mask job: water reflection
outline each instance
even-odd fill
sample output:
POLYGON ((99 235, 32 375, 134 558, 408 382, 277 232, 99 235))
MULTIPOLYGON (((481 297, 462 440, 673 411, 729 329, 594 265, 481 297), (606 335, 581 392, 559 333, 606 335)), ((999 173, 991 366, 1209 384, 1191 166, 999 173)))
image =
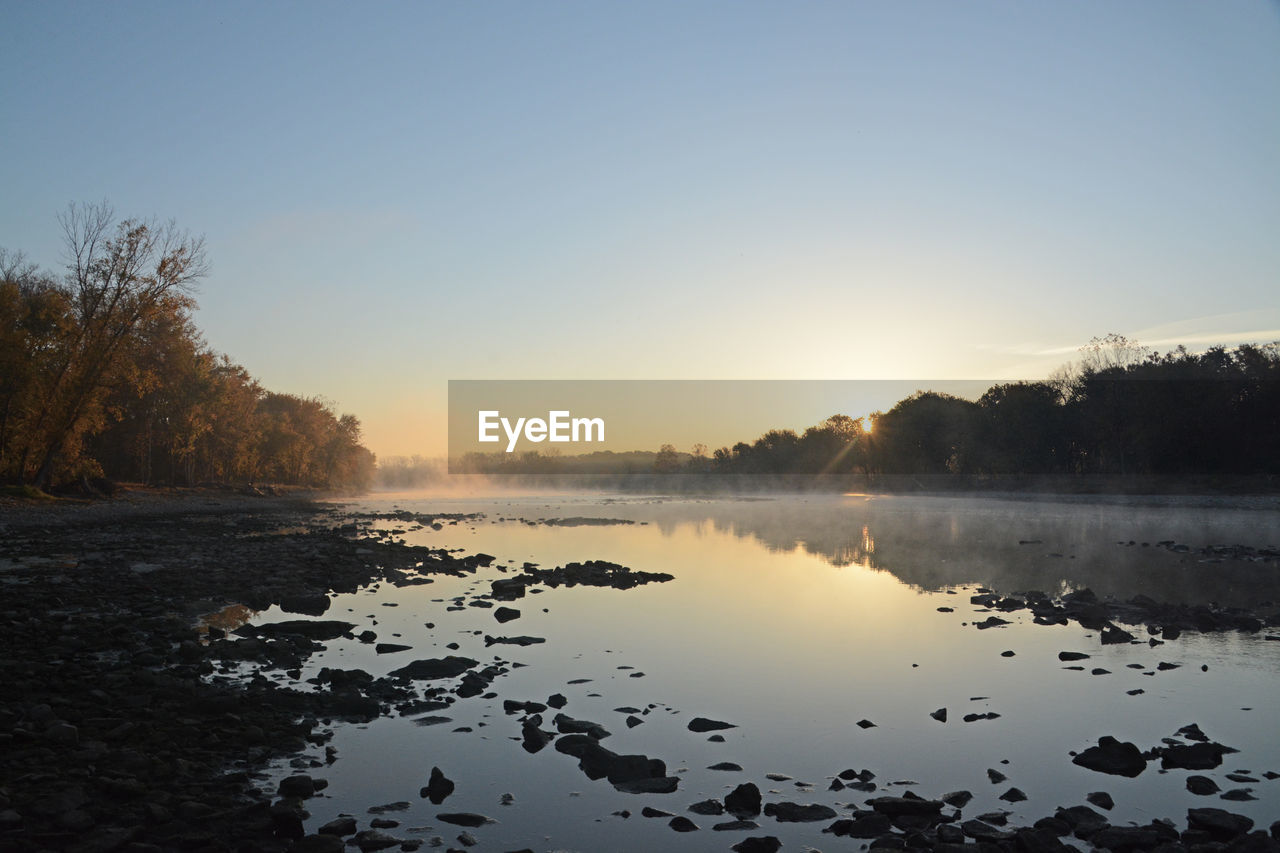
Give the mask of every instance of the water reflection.
MULTIPOLYGON (((449 808, 490 814, 501 822, 476 831, 491 850, 524 848, 533 839, 575 849, 708 849, 710 832, 675 836, 664 822, 621 818, 618 811, 650 805, 676 812, 748 778, 764 787, 769 801, 812 800, 843 809, 865 797, 826 788, 844 768, 871 768, 881 794, 910 788, 927 797, 962 788, 975 794, 966 815, 1007 808, 1024 825, 1103 787, 1117 800, 1108 817, 1119 823, 1185 815, 1187 807, 1227 804, 1196 798, 1184 786, 1185 774, 1148 772, 1136 779, 1104 777, 1071 764, 1070 756, 1109 733, 1151 749, 1191 721, 1240 752, 1229 769, 1280 767, 1268 709, 1279 701, 1280 645, 1255 634, 1186 634, 1176 642, 1106 645, 1081 625, 1035 626, 1026 612, 1010 613, 1007 627, 980 631, 973 625, 990 614, 969 599, 975 585, 1054 592, 1086 583, 1102 594, 1229 599, 1274 597, 1272 564, 1209 563, 1140 542, 1275 542, 1275 516, 1265 513, 906 498, 791 498, 717 501, 540 496, 521 500, 420 503, 414 510, 466 509, 486 515, 463 526, 407 532, 411 543, 496 554, 495 565, 472 576, 438 576, 430 586, 377 585, 335 597, 331 608, 366 629, 414 648, 405 658, 456 654, 514 662, 489 694, 451 704, 449 725, 421 726, 399 716, 337 731, 325 795, 308 802, 313 828, 343 812, 364 816, 372 803, 410 800, 405 826, 436 825, 436 810, 416 796, 432 763, 459 783, 449 808), (520 747, 521 725, 502 700, 543 701, 555 693, 567 697, 566 714, 606 725, 611 750, 660 757, 682 781, 675 796, 639 798, 584 780, 575 763, 551 748, 529 756, 520 747), (626 590, 560 587, 523 600, 516 632, 546 639, 523 649, 484 646, 496 623, 490 609, 448 604, 485 596, 506 567, 528 559, 547 566, 591 558, 613 559, 639 570, 672 572, 674 581, 626 590), (553 527, 497 520, 595 515, 649 521, 647 525, 553 527), (720 743, 691 734, 686 723, 695 715, 732 722, 720 743), (1089 653, 1088 668, 1070 671, 1058 657, 1063 649, 1089 653), (625 707, 652 709, 634 729, 623 723, 625 707), (1011 784, 1030 798, 1014 806, 998 797, 1011 784), (771 772, 814 783, 806 789, 768 779, 771 772), (728 759, 745 769, 729 776, 709 768, 728 759), (1008 784, 992 785, 986 769, 999 767, 1008 784), (931 716, 948 707, 949 723, 931 716), (964 722, 967 714, 999 715, 964 722)), ((357 641, 339 639, 307 663, 303 680, 324 666, 362 669, 377 677, 405 663, 357 641)), ((769 822, 765 826, 791 849, 829 842, 819 826, 769 822)), ((1262 821, 1275 807, 1261 783, 1258 802, 1229 805, 1262 821)), ((295 618, 272 608, 265 619, 295 618)))
POLYGON ((1057 595, 1086 585, 1102 595, 1126 598, 1143 593, 1159 600, 1249 606, 1280 599, 1280 578, 1275 558, 1263 561, 1200 554, 1200 549, 1213 545, 1245 545, 1257 549, 1280 543, 1280 512, 1254 509, 1010 501, 992 499, 852 496, 779 498, 768 500, 669 501, 628 506, 633 516, 650 520, 667 535, 687 524, 708 524, 715 531, 755 541, 772 552, 812 554, 837 567, 859 565, 889 572, 915 589, 935 591, 966 584, 979 584, 1008 592, 1038 590, 1057 595), (1185 552, 1156 544, 1164 541, 1187 546, 1185 552))
POLYGON ((242 604, 230 604, 217 611, 202 615, 197 626, 197 632, 202 639, 207 638, 210 628, 218 629, 228 633, 252 621, 259 615, 259 611, 250 608, 242 604))

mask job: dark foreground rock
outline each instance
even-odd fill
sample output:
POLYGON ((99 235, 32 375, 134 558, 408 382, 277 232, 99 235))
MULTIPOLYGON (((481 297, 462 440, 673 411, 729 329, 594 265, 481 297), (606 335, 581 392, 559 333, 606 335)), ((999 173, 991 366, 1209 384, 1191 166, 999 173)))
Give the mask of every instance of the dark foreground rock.
POLYGON ((528 585, 539 583, 552 588, 562 585, 570 587, 581 585, 627 589, 653 582, 666 582, 673 579, 672 575, 665 573, 634 571, 626 566, 602 560, 590 560, 585 562, 576 562, 550 569, 526 567, 523 577, 517 579, 528 585))
POLYGON ((555 742, 555 750, 579 758, 579 768, 592 780, 606 778, 616 789, 629 793, 669 793, 675 791, 678 785, 678 778, 667 776, 665 762, 642 755, 621 755, 601 746, 597 739, 587 734, 566 734, 555 742))
POLYGON ((1096 746, 1090 747, 1073 758, 1071 763, 1102 773, 1132 777, 1140 775, 1146 769, 1146 761, 1138 747, 1133 743, 1121 742, 1110 736, 1102 736, 1096 746))
POLYGON ((710 719, 702 717, 696 717, 687 724, 688 730, 697 733, 703 733, 713 731, 724 730, 737 727, 735 724, 710 719))
POLYGON ((738 785, 724 800, 725 810, 736 817, 743 818, 753 817, 761 813, 762 796, 758 786, 749 782, 738 785))
POLYGON ((420 796, 427 799, 434 805, 439 805, 452 794, 455 789, 455 783, 446 777, 438 767, 433 767, 430 774, 428 785, 423 787, 420 791, 420 796))
POLYGON ((814 822, 833 819, 837 814, 834 809, 823 804, 799 804, 791 802, 768 803, 764 807, 764 815, 775 818, 778 822, 814 822))
POLYGON ((476 660, 458 656, 448 656, 444 658, 418 660, 390 672, 389 677, 415 680, 430 680, 457 677, 478 664, 476 660))

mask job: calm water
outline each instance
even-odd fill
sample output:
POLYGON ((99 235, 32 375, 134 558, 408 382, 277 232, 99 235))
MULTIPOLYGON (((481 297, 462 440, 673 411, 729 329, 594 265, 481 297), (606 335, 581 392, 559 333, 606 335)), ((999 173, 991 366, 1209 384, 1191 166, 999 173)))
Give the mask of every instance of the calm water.
MULTIPOLYGON (((409 800, 410 809, 385 815, 402 823, 390 833, 456 845, 461 829, 436 820, 441 811, 479 811, 497 822, 472 830, 481 850, 726 850, 747 834, 776 834, 789 849, 851 847, 854 842, 820 834, 827 823, 783 824, 764 816, 752 832, 711 832, 712 824, 732 818, 689 815, 687 806, 753 780, 771 801, 861 805, 867 797, 910 790, 928 798, 961 788, 974 792, 965 817, 1001 808, 1027 823, 1102 790, 1114 796, 1113 824, 1171 816, 1182 827, 1187 807, 1218 806, 1250 815, 1265 826, 1280 815, 1280 784, 1259 775, 1280 768, 1280 645, 1259 634, 1186 635, 1165 645, 1103 646, 1081 626, 1035 626, 1025 611, 1008 615, 1008 627, 978 631, 972 623, 985 617, 968 600, 977 587, 1058 594, 1087 585, 1099 594, 1252 606, 1280 599, 1280 566, 1235 560, 1208 562, 1194 550, 1210 544, 1280 545, 1280 514, 1270 510, 1110 506, 949 498, 821 497, 740 500, 560 497, 418 499, 402 495, 361 500, 350 509, 485 513, 479 522, 405 532, 406 542, 497 554, 495 567, 466 578, 437 577, 433 584, 398 588, 386 584, 335 598, 326 618, 346 619, 414 650, 378 657, 368 645, 338 640, 312 659, 304 679, 323 666, 358 667, 379 676, 414 659, 452 654, 525 664, 492 683, 497 699, 462 699, 441 713, 451 721, 426 727, 400 717, 336 727, 337 762, 316 773, 331 784, 309 804, 311 829, 345 812, 368 828, 369 806, 409 800), (681 780, 676 794, 629 795, 582 775, 575 760, 548 747, 534 756, 521 749, 518 717, 503 714, 502 699, 543 701, 557 691, 570 699, 564 713, 606 725, 610 750, 661 758, 681 780), (1149 749, 1193 721, 1212 739, 1241 750, 1209 774, 1224 789, 1250 787, 1257 801, 1227 802, 1186 792, 1186 771, 1159 772, 1155 761, 1136 780, 1098 774, 1070 764, 1070 754, 1109 734, 1149 749), (454 597, 486 594, 501 566, 533 561, 545 567, 600 558, 675 576, 675 581, 632 589, 557 588, 515 602, 523 617, 500 626, 487 609, 444 610, 454 597), (827 790, 833 776, 848 768, 875 772, 876 793, 827 790), (417 795, 435 764, 458 786, 439 808, 417 795), (555 527, 511 521, 574 516, 631 519, 634 525, 555 527), (646 805, 691 817, 701 830, 681 835, 639 812, 646 805), (685 728, 695 715, 736 723, 718 744, 685 728), (546 644, 524 647, 483 644, 482 634, 544 636, 546 644), (1084 671, 1067 670, 1056 656, 1062 649, 1091 653, 1084 671), (628 729, 622 706, 648 709, 642 725, 628 729), (1012 785, 1030 798, 1014 805, 996 799, 1012 785), (725 760, 742 764, 742 772, 710 771, 708 766, 725 760), (1240 769, 1263 781, 1241 784, 1223 778, 1240 769), (1154 545, 1169 539, 1192 546, 1184 555, 1154 545), (1000 718, 964 723, 970 712, 997 712, 1000 718), (928 716, 942 706, 950 713, 945 725, 928 716), (987 768, 998 769, 1009 781, 990 783, 987 768), (1160 661, 1182 666, 1158 672, 1160 661)), ((255 621, 298 618, 272 609, 255 621)))

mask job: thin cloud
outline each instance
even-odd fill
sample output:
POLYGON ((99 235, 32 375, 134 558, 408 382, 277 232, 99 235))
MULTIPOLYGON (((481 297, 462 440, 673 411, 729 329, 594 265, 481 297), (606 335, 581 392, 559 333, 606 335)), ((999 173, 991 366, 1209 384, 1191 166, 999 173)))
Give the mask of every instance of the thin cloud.
MULTIPOLYGON (((1181 345, 1191 346, 1197 344, 1226 346, 1243 343, 1267 343, 1280 340, 1280 327, 1226 331, 1187 333, 1170 332, 1168 325, 1135 332, 1124 335, 1139 345, 1149 347, 1171 347, 1181 345)), ((1086 343, 1045 347, 1030 344, 994 345, 980 345, 981 350, 1028 357, 1044 357, 1070 355, 1077 353, 1086 343)))

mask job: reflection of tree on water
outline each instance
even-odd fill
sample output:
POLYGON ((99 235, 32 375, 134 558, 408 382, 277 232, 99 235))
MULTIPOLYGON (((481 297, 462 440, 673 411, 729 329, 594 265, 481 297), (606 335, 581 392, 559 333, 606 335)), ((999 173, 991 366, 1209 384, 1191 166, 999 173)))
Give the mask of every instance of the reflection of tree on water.
POLYGON ((232 631, 250 622, 258 615, 258 611, 241 604, 231 604, 217 611, 201 616, 197 630, 200 635, 207 635, 210 628, 215 628, 227 632, 232 631))
POLYGON ((887 571, 909 586, 931 591, 967 584, 979 584, 1006 592, 1038 590, 1054 595, 1084 586, 1123 599, 1142 593, 1158 600, 1250 606, 1264 600, 1280 600, 1280 573, 1275 564, 1233 559, 1210 562, 1195 550, 1211 544, 1241 544, 1261 547, 1280 542, 1280 514, 1246 509, 1012 501, 982 498, 898 497, 782 497, 770 500, 689 502, 676 500, 652 507, 653 521, 665 535, 690 523, 756 542, 771 552, 812 554, 837 567, 858 566, 887 571), (1156 544, 1171 540, 1191 546, 1189 553, 1156 544))

